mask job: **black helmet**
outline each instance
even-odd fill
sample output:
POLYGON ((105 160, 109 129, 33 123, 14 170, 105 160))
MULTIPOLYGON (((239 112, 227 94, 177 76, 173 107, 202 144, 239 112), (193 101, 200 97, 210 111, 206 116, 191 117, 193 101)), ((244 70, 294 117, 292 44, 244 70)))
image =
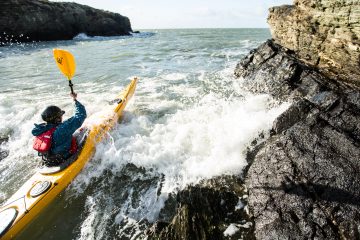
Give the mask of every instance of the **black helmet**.
POLYGON ((44 121, 50 123, 57 123, 59 118, 66 112, 62 110, 59 107, 55 106, 49 106, 42 112, 41 116, 44 121))

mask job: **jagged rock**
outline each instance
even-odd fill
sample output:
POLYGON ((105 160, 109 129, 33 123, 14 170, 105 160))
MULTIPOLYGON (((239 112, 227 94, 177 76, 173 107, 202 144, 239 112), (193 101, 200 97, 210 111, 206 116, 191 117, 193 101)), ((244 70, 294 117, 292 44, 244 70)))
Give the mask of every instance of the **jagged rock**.
POLYGON ((187 239, 200 240, 215 239, 219 240, 224 239, 237 239, 242 238, 249 239, 253 239, 253 224, 249 220, 244 207, 247 202, 246 198, 243 198, 244 192, 244 188, 238 183, 238 179, 233 178, 221 178, 209 180, 207 186, 203 185, 191 186, 177 194, 176 199, 169 199, 165 205, 174 205, 168 202, 176 202, 176 212, 170 222, 161 221, 154 224, 147 232, 149 239, 172 239, 176 240, 187 239), (233 236, 224 236, 224 232, 230 224, 234 224, 239 227, 239 231, 233 236), (223 185, 227 185, 226 189, 223 185), (220 187, 215 186, 220 184, 220 187))
POLYGON ((360 85, 360 56, 359 52, 360 20, 360 5, 359 1, 325 0, 296 0, 294 6, 283 6, 270 9, 269 21, 275 42, 269 40, 240 61, 235 70, 235 74, 249 91, 260 93, 268 93, 280 101, 290 101, 293 105, 276 119, 273 125, 272 137, 259 145, 253 153, 246 177, 246 183, 249 193, 249 207, 255 223, 255 235, 257 239, 360 239, 360 192, 360 178, 358 174, 360 166, 360 93, 357 89, 360 85), (353 84, 344 84, 343 81, 353 84))
POLYGON ((276 42, 283 46, 296 52, 298 57, 310 65, 315 66, 332 78, 344 80, 360 86, 360 3, 359 1, 345 0, 294 0, 295 6, 290 6, 286 5, 278 7, 271 8, 268 18, 268 23, 270 24, 272 35, 276 42))
POLYGON ((298 122, 306 117, 311 108, 311 106, 308 101, 304 100, 306 101, 300 101, 293 104, 275 120, 273 124, 272 130, 277 134, 289 128, 298 122))
POLYGON ((297 85, 300 77, 303 71, 308 68, 300 63, 294 58, 286 57, 286 50, 280 46, 275 44, 270 40, 269 40, 257 48, 250 53, 250 54, 237 64, 235 71, 235 75, 242 78, 244 88, 248 89, 248 90, 260 93, 269 93, 274 97, 278 99, 283 99, 288 96, 297 85), (281 52, 277 49, 283 50, 281 52), (285 82, 288 84, 283 84, 285 82))
POLYGON ((360 92, 340 83, 328 79, 295 58, 293 54, 282 47, 269 40, 250 54, 245 61, 239 62, 235 74, 249 85, 249 90, 256 92, 268 92, 281 101, 292 101, 290 108, 278 117, 274 123, 273 136, 264 143, 262 147, 257 153, 247 173, 246 182, 249 192, 249 207, 255 222, 255 235, 257 239, 359 239, 360 231, 358 227, 360 223, 360 177, 358 173, 360 169, 360 92), (253 55, 264 56, 272 56, 263 61, 253 60, 253 55), (281 70, 284 66, 287 70, 281 70))
MULTIPOLYGON (((360 223, 360 195, 358 191, 360 184, 358 173, 360 169, 360 93, 339 82, 327 78, 313 68, 298 60, 294 53, 271 41, 267 41, 251 53, 236 66, 235 74, 249 91, 264 93, 269 93, 280 101, 290 101, 293 105, 276 119, 273 125, 272 137, 256 146, 247 155, 250 166, 245 171, 249 197, 247 201, 255 226, 232 237, 226 237, 223 232, 228 224, 250 219, 245 211, 233 211, 236 200, 246 193, 239 191, 234 191, 236 184, 229 186, 229 180, 224 181, 220 178, 214 180, 207 186, 188 187, 164 206, 174 206, 174 217, 167 216, 165 221, 157 222, 148 232, 149 239, 255 239, 318 239, 358 239, 360 235, 358 227, 360 223)), ((239 180, 234 180, 237 184, 241 185, 239 180)))
POLYGON ((119 14, 92 8, 87 6, 74 3, 58 2, 52 2, 41 0, 8 0, 0 2, 0 44, 15 42, 43 41, 54 40, 67 40, 72 39, 80 33, 84 33, 90 36, 104 36, 129 35, 132 30, 129 19, 119 14))

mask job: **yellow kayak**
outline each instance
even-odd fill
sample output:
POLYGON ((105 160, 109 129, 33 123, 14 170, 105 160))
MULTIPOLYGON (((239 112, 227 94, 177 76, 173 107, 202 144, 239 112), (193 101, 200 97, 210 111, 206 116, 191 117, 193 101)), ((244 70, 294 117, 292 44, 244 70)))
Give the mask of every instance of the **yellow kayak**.
POLYGON ((18 234, 50 204, 71 182, 79 173, 94 154, 96 144, 102 140, 107 132, 114 126, 120 117, 127 103, 134 93, 138 78, 134 78, 126 88, 115 100, 114 109, 111 115, 104 117, 98 122, 89 127, 88 134, 84 143, 75 160, 70 163, 63 169, 56 169, 52 171, 46 171, 42 170, 35 173, 0 209, 0 239, 2 240, 14 238, 18 234))

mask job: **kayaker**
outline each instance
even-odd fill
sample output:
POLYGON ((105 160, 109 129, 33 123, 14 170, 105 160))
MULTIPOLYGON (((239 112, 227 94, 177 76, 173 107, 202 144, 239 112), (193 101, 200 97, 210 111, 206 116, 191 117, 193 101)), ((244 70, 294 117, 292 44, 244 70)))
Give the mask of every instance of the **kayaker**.
POLYGON ((37 150, 44 161, 45 166, 57 166, 62 163, 77 151, 77 145, 75 137, 73 135, 76 130, 81 127, 86 117, 86 112, 85 108, 77 99, 77 93, 71 93, 70 95, 73 99, 75 103, 75 111, 73 117, 72 117, 62 122, 63 114, 66 112, 55 106, 49 106, 42 112, 41 117, 47 123, 36 124, 31 133, 35 136, 34 149, 37 150), (50 138, 49 144, 47 145, 46 140, 50 138), (39 150, 39 146, 44 149, 39 150))

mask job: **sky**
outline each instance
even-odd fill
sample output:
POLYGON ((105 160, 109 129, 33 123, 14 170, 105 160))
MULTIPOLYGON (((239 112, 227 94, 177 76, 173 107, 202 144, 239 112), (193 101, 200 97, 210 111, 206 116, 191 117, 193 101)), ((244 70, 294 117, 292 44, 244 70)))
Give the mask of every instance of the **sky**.
POLYGON ((119 13, 122 15, 129 17, 133 30, 149 29, 194 28, 268 28, 266 21, 268 13, 268 9, 273 6, 277 6, 285 4, 293 4, 293 0, 51 0, 54 1, 60 1, 75 2, 96 8, 119 13))

